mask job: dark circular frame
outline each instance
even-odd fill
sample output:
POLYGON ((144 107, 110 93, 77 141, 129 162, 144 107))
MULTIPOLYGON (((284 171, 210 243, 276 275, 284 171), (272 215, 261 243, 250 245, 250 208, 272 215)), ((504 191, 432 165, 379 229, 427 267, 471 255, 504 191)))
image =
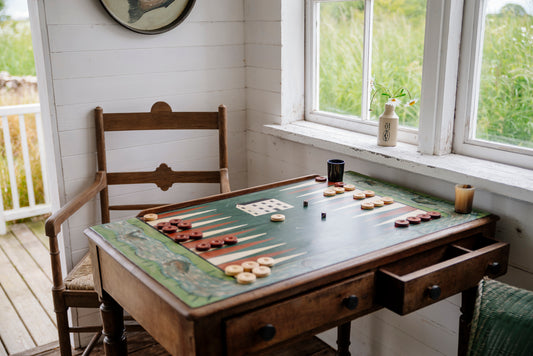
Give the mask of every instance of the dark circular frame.
POLYGON ((114 14, 106 5, 103 0, 100 0, 100 2, 108 14, 117 22, 124 27, 128 29, 137 33, 151 35, 163 33, 168 31, 174 28, 180 24, 190 13, 195 4, 196 0, 187 0, 187 3, 182 12, 170 23, 159 28, 151 30, 144 30, 133 27, 129 25, 121 19, 114 14))

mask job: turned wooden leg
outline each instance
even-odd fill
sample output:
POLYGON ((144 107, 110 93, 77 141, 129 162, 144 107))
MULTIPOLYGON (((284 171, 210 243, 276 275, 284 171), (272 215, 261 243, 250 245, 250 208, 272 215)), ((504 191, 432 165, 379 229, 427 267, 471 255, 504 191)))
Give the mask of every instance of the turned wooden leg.
POLYGON ((459 324, 459 336, 458 355, 462 356, 466 355, 468 349, 468 345, 471 325, 474 310, 477 291, 477 287, 473 287, 469 289, 462 292, 462 300, 460 309, 461 313, 459 324))
POLYGON ((339 356, 349 356, 351 355, 349 350, 350 342, 350 337, 351 321, 341 325, 337 328, 337 343, 338 347, 337 354, 339 356))
POLYGON ((103 324, 104 350, 106 356, 118 356, 127 355, 127 346, 126 337, 123 319, 123 308, 110 296, 106 293, 104 291, 101 299, 102 303, 100 309, 103 324))

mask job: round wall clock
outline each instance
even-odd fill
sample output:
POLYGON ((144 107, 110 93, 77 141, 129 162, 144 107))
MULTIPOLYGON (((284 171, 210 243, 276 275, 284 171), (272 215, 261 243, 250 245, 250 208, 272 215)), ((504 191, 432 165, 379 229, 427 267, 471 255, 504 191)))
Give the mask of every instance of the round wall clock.
POLYGON ((168 31, 176 26, 184 20, 190 12, 196 0, 100 0, 107 12, 121 25, 135 32, 146 34, 156 34, 168 31))

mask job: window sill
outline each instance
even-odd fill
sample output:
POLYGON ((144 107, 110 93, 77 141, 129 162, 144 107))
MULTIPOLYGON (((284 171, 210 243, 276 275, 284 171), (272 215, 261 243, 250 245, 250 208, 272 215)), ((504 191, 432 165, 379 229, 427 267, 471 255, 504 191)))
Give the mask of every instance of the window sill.
POLYGON ((501 195, 528 202, 533 204, 533 170, 526 169, 460 155, 452 154, 442 156, 424 155, 418 152, 416 146, 403 143, 398 143, 397 147, 385 147, 377 146, 375 137, 305 121, 298 121, 285 125, 263 125, 263 133, 299 143, 308 145, 384 165, 439 179, 455 184, 466 181, 480 189, 496 194, 501 195))

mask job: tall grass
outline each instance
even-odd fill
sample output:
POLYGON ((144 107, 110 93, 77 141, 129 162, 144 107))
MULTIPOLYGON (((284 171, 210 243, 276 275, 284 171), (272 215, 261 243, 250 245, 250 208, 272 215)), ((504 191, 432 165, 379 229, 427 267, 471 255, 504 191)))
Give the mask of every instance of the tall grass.
POLYGON ((488 15, 485 24, 485 38, 484 42, 480 89, 480 101, 478 107, 476 137, 481 139, 533 148, 533 44, 533 17, 525 14, 519 15, 509 11, 502 14, 488 15))
MULTIPOLYGON (((523 12, 504 11, 500 14, 487 15, 477 122, 477 138, 527 147, 533 147, 533 55, 533 17, 523 12)), ((364 2, 363 1, 321 3, 319 90, 320 110, 361 117, 364 2)), ((406 87, 414 97, 420 98, 425 21, 425 0, 379 0, 374 2, 374 11, 371 73, 375 81, 390 88, 406 87)), ((419 105, 398 111, 401 126, 418 127, 419 105)), ((378 96, 371 108, 374 121, 381 113, 386 98, 378 96)))
MULTIPOLYGON (((342 3, 321 3, 320 52, 320 110, 361 117, 363 54, 364 1, 342 3)), ((385 1, 375 1, 374 8, 371 73, 375 82, 390 88, 406 87, 415 97, 420 98, 425 21, 425 0, 409 0, 385 1)), ((404 109, 400 117, 403 126, 418 126, 419 107, 412 107, 404 109)), ((386 98, 377 96, 372 106, 372 119, 376 120, 383 110, 386 98)))
MULTIPOLYGON (((9 20, 0 23, 0 71, 6 71, 12 75, 17 76, 35 75, 35 69, 29 21, 15 21, 9 20)), ((32 176, 32 182, 34 187, 36 204, 44 203, 44 193, 36 126, 35 115, 25 115, 25 123, 32 176)), ((16 181, 19 196, 20 206, 28 206, 29 203, 20 134, 19 119, 17 115, 8 117, 9 129, 14 158, 16 181)), ((5 106, 35 103, 39 102, 37 89, 33 86, 24 86, 16 88, 0 87, 0 106, 5 106)), ((13 208, 11 190, 15 188, 10 184, 6 150, 3 134, 0 134, 0 182, 4 207, 7 210, 13 208)), ((0 120, 0 125, 4 124, 0 120)))
POLYGON ((30 26, 29 21, 23 21, 7 20, 0 23, 0 71, 6 71, 14 76, 24 76, 29 75, 36 76, 30 26))

